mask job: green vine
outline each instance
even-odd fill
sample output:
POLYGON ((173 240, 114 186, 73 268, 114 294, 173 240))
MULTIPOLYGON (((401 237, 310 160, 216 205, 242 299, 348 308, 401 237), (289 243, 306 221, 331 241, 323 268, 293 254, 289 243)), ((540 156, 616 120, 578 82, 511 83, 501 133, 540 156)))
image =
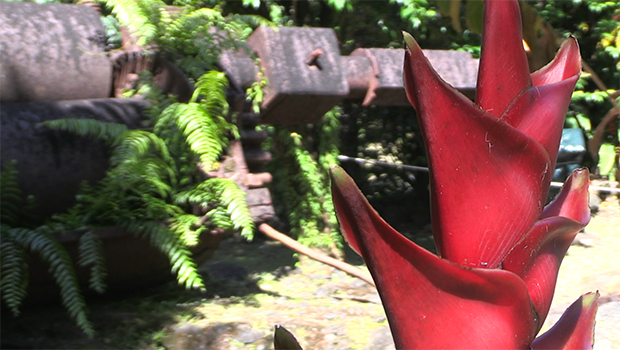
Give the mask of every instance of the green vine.
POLYGON ((278 198, 280 203, 286 203, 286 206, 280 209, 281 214, 287 217, 291 232, 299 242, 305 245, 329 251, 333 255, 341 256, 342 243, 331 197, 328 173, 328 168, 337 163, 339 129, 338 110, 334 109, 326 114, 320 122, 313 126, 301 127, 294 131, 280 126, 275 127, 270 143, 274 154, 273 164, 278 164, 270 168, 274 177, 273 188, 274 197, 278 198))

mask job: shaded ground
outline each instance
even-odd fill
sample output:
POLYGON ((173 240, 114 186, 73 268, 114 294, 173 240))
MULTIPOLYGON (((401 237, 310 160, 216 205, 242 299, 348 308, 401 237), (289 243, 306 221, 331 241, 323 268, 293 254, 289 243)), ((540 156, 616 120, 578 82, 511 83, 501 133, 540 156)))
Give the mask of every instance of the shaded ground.
MULTIPOLYGON (((173 284, 131 294, 111 301, 90 300, 91 318, 98 332, 94 339, 85 338, 68 318, 61 307, 51 307, 27 310, 16 320, 4 313, 2 321, 2 348, 65 349, 272 349, 272 331, 275 324, 283 325, 295 334, 306 349, 393 349, 384 313, 374 288, 333 268, 303 259, 297 267, 291 252, 277 243, 258 239, 253 244, 244 244, 226 240, 213 259, 200 268, 208 277, 208 290, 205 294, 181 291, 173 284)), ((584 292, 599 290, 602 296, 597 321, 595 349, 620 349, 620 332, 617 326, 620 322, 620 271, 617 266, 620 253, 620 207, 617 200, 609 199, 600 205, 600 210, 586 230, 570 249, 561 269, 555 297, 546 327, 557 320, 565 308, 584 292)), ((350 262, 360 264, 362 260, 350 258, 350 262)))

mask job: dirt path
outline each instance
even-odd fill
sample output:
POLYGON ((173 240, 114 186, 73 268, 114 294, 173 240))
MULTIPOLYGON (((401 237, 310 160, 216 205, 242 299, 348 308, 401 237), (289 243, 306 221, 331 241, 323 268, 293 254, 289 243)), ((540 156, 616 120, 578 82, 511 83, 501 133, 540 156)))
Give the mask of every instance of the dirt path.
MULTIPOLYGON (((259 284, 260 289, 273 294, 257 294, 255 298, 260 307, 253 308, 246 305, 221 305, 217 303, 205 303, 194 309, 206 317, 195 324, 204 329, 218 323, 231 324, 244 323, 250 325, 255 334, 269 334, 274 324, 283 325, 293 332, 307 349, 393 349, 386 319, 377 294, 373 288, 332 268, 310 261, 303 261, 301 267, 280 278, 268 274, 262 275, 259 284)), ((602 203, 599 211, 585 231, 579 234, 575 244, 570 249, 561 268, 556 292, 549 317, 543 329, 547 329, 554 324, 568 306, 582 294, 598 290, 601 294, 601 304, 597 322, 595 349, 620 349, 620 274, 618 263, 620 255, 620 205, 611 199, 602 203)), ((269 349, 271 345, 269 335, 251 344, 243 344, 244 332, 232 331, 229 338, 212 344, 212 349, 269 349)), ((176 339, 178 345, 189 345, 177 333, 167 339, 176 339)), ((269 243, 261 249, 266 250, 277 244, 269 243)))
MULTIPOLYGON (((275 324, 283 325, 295 334, 306 349, 323 350, 370 349, 375 350, 394 349, 383 309, 375 289, 364 282, 317 262, 305 260, 297 267, 291 251, 272 241, 257 241, 251 244, 235 243, 231 240, 225 242, 214 258, 200 268, 209 276, 207 294, 181 291, 173 284, 123 297, 114 301, 91 301, 91 316, 98 333, 94 339, 86 339, 68 319, 62 308, 54 307, 27 311, 16 321, 4 314, 2 325, 2 348, 69 349, 175 349, 251 350, 272 349, 272 332, 275 324)), ((595 350, 620 349, 620 297, 620 271, 617 267, 620 254, 620 207, 617 200, 601 203, 600 210, 584 233, 578 236, 578 244, 572 246, 561 268, 556 293, 546 328, 557 320, 566 307, 584 292, 599 290, 602 296, 597 321, 595 350)), ((351 261, 360 265, 360 258, 351 261)))
POLYGON ((580 233, 571 247, 560 268, 556 290, 548 319, 543 327, 543 331, 552 326, 567 307, 575 301, 582 294, 598 290, 601 295, 595 334, 595 350, 614 349, 620 349, 620 208, 617 199, 614 203, 610 197, 609 200, 601 203, 599 212, 594 216, 584 233, 580 233))

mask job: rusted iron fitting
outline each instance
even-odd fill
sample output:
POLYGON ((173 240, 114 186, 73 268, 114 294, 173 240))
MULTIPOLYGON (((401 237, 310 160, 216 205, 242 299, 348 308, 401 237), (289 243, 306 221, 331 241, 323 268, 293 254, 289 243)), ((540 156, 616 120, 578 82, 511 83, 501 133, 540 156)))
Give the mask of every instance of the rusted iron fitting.
MULTIPOLYGON (((300 124, 316 122, 328 111, 345 99, 361 100, 362 105, 409 106, 403 86, 402 78, 404 58, 404 49, 358 48, 348 56, 341 56, 335 32, 330 28, 260 27, 248 38, 247 45, 260 60, 260 64, 268 83, 261 107, 261 122, 269 124, 300 124)), ((443 79, 468 96, 473 97, 477 75, 478 61, 467 52, 436 50, 424 50, 425 54, 443 79)), ((244 52, 229 52, 221 54, 220 65, 226 72, 232 84, 242 92, 258 80, 258 69, 251 58, 244 52)))

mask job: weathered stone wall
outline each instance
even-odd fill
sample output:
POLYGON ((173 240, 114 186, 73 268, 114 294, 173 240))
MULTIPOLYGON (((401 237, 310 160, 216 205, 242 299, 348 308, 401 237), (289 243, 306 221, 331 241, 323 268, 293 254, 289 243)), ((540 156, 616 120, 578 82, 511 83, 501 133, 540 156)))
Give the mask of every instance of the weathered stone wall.
POLYGON ((77 5, 21 3, 0 1, 0 102, 67 100, 110 97, 112 87, 112 66, 104 50, 105 39, 103 27, 98 13, 90 7, 77 5))
POLYGON ((57 132, 38 126, 42 121, 64 118, 90 118, 102 121, 121 123, 131 128, 138 128, 143 117, 143 109, 148 105, 147 101, 130 99, 101 99, 51 102, 3 103, 0 112, 1 127, 0 134, 2 145, 0 152, 1 163, 15 160, 19 178, 18 184, 25 197, 34 195, 36 218, 40 220, 54 213, 62 212, 73 204, 81 181, 86 180, 92 183, 103 178, 107 169, 110 147, 101 142, 63 132, 57 132))

